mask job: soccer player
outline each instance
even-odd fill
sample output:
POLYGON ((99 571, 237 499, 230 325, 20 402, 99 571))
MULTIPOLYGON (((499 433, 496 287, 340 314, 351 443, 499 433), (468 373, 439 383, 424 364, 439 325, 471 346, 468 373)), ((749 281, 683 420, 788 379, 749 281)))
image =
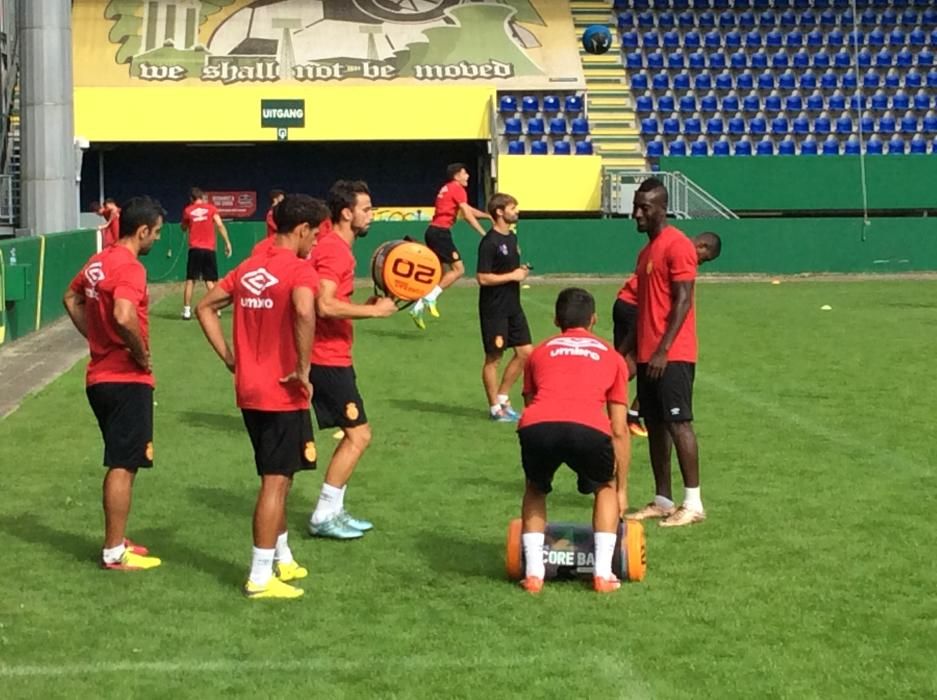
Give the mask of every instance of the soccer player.
POLYGON ((318 289, 318 276, 305 259, 315 244, 319 225, 329 214, 323 203, 305 195, 288 195, 276 208, 274 214, 277 230, 272 245, 241 263, 201 300, 197 308, 197 317, 212 347, 235 376, 236 398, 254 450, 256 470, 261 482, 253 519, 253 546, 251 571, 242 591, 250 599, 301 597, 304 590, 287 583, 308 576, 308 571, 294 560, 288 541, 286 502, 295 473, 316 467, 316 449, 308 404, 313 390, 308 381, 309 358, 315 330, 315 295, 318 289), (233 303, 233 351, 228 345, 216 312, 233 303))
POLYGON ((520 283, 527 278, 530 269, 520 263, 520 254, 516 236, 510 228, 519 220, 518 201, 510 195, 497 192, 488 202, 488 211, 493 224, 479 244, 476 278, 480 286, 478 303, 482 340, 485 356, 482 372, 482 379, 490 409, 490 419, 500 422, 514 422, 519 416, 510 404, 509 391, 522 372, 526 360, 532 350, 530 330, 520 302, 520 283), (506 367, 499 384, 497 374, 503 354, 506 348, 514 348, 514 355, 506 367))
POLYGON ((191 301, 195 283, 199 279, 204 280, 207 289, 211 291, 218 279, 215 228, 224 240, 226 258, 232 256, 231 244, 226 228, 215 206, 206 201, 204 192, 198 188, 192 188, 190 192, 190 203, 184 210, 181 225, 182 230, 188 233, 189 239, 186 278, 184 289, 184 303, 182 318, 188 320, 192 318, 191 301))
POLYGON ((113 198, 107 198, 102 206, 98 209, 97 213, 105 219, 105 223, 99 226, 98 229, 102 235, 102 249, 110 246, 117 242, 120 236, 119 230, 120 210, 113 198))
MULTIPOLYGON (((620 350, 627 337, 636 333, 638 309, 637 304, 637 292, 638 280, 637 275, 633 273, 628 278, 619 292, 612 310, 614 328, 613 333, 615 347, 620 350)), ((719 257, 721 249, 721 241, 718 235, 712 232, 705 232, 691 238, 697 250, 698 266, 719 257)), ((641 423, 639 415, 639 401, 636 396, 628 413, 628 426, 633 435, 647 438, 647 432, 641 423)), ((633 358, 630 354, 626 359, 629 366, 629 376, 633 376, 635 370, 633 358)), ((628 344, 632 347, 635 337, 631 337, 628 344)))
POLYGON ((91 257, 70 284, 63 301, 71 321, 88 342, 91 357, 86 374, 86 395, 99 424, 104 443, 104 465, 107 469, 103 484, 103 502, 105 529, 101 567, 114 570, 144 570, 159 566, 162 560, 150 555, 147 549, 128 540, 125 533, 130 511, 132 488, 138 469, 153 467, 153 376, 150 357, 148 326, 148 294, 145 269, 137 257, 147 254, 159 237, 164 215, 160 204, 147 196, 128 199, 123 209, 117 242, 91 257))
MULTIPOLYGON (((693 427, 692 393, 697 357, 696 323, 693 299, 698 259, 698 253, 693 241, 667 222, 668 193, 659 179, 651 178, 642 183, 634 195, 633 215, 639 232, 648 234, 648 242, 638 255, 636 270, 638 281, 638 312, 636 340, 637 386, 641 414, 647 427, 650 459, 654 475, 656 492, 654 500, 628 517, 637 520, 661 518, 661 527, 679 527, 703 521, 705 517, 700 491, 698 445, 693 427), (683 504, 675 510, 671 488, 671 446, 675 446, 685 488, 683 504)), ((625 351, 630 352, 634 345, 626 343, 625 351)))
POLYGON ((277 233, 277 226, 273 215, 275 207, 282 201, 285 195, 284 191, 280 189, 272 189, 269 194, 270 201, 271 203, 265 218, 266 224, 266 238, 273 238, 277 233))
POLYGON ((586 290, 568 287, 559 294, 555 306, 555 322, 562 333, 543 342, 533 351, 524 371, 524 397, 526 408, 520 421, 518 433, 526 485, 522 508, 522 540, 526 564, 526 576, 521 585, 530 593, 542 591, 544 575, 543 550, 545 525, 547 520, 546 498, 552 489, 552 479, 561 464, 565 463, 578 475, 578 490, 584 494, 594 494, 593 526, 595 547, 594 560, 594 590, 605 593, 617 590, 621 584, 611 570, 621 509, 616 490, 616 469, 619 483, 626 483, 630 459, 630 445, 626 423, 628 373, 624 359, 615 349, 591 332, 596 320, 594 299, 586 290))
POLYGON ((428 309, 431 315, 438 318, 439 314, 436 303, 441 293, 464 275, 464 264, 452 238, 451 230, 460 212, 471 226, 483 237, 487 234, 477 220, 491 218, 488 214, 469 205, 466 189, 470 177, 464 163, 452 163, 447 168, 447 182, 439 191, 436 199, 434 216, 425 234, 426 245, 436 254, 443 266, 444 273, 438 285, 422 299, 415 303, 410 312, 411 317, 418 328, 425 331, 424 310, 428 309))
POLYGON ((374 527, 371 522, 353 517, 343 508, 346 488, 355 468, 371 440, 371 431, 357 384, 352 360, 353 320, 391 316, 398 309, 391 298, 370 298, 365 304, 353 303, 355 260, 352 249, 355 240, 366 235, 373 216, 369 189, 363 181, 338 181, 331 188, 327 199, 333 228, 325 234, 321 232, 311 260, 320 280, 320 292, 316 300, 317 320, 311 363, 310 380, 314 387, 313 404, 319 429, 341 427, 343 435, 331 458, 317 503, 309 521, 309 532, 315 536, 339 539, 357 539, 374 527))

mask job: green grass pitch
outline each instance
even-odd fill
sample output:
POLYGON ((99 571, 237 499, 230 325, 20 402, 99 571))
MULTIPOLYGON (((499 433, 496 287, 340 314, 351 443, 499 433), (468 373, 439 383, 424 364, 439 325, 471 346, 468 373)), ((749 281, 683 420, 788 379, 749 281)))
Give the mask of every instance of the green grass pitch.
MULTIPOLYGON (((289 506, 293 553, 312 571, 302 601, 248 602, 238 593, 250 563, 250 519, 257 485, 247 436, 234 403, 232 381, 193 323, 179 321, 176 294, 153 309, 152 340, 157 381, 156 468, 138 478, 130 534, 165 560, 153 572, 126 574, 99 571, 101 442, 83 391, 83 362, 0 422, 0 572, 0 694, 3 698, 294 696, 333 698, 602 698, 789 698, 924 697, 937 695, 937 558, 934 553, 937 501, 934 371, 937 306, 933 281, 701 284, 697 293, 701 350, 695 400, 707 523, 675 532, 648 527, 648 578, 603 598, 579 583, 549 584, 541 597, 528 596, 502 575, 506 523, 519 512, 522 480, 513 426, 488 423, 480 378, 481 353, 473 288, 452 289, 439 301, 443 317, 420 334, 406 316, 357 323, 356 364, 375 438, 348 490, 348 509, 376 522, 376 530, 357 543, 310 540, 303 531, 333 445, 332 431, 317 433, 321 471, 299 475, 289 506)), ((588 521, 590 504, 564 472, 549 503, 554 519, 588 521)), ((524 305, 537 340, 549 334, 557 282, 524 291, 524 305)), ((638 507, 651 496, 646 443, 635 439, 630 504, 638 507)), ((592 283, 601 314, 599 332, 608 336, 615 284, 592 283)))

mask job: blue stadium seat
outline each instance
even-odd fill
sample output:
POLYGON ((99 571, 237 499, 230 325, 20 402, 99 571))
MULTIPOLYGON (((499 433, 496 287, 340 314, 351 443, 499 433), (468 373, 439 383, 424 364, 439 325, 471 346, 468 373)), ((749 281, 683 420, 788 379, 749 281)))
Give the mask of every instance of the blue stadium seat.
POLYGON ((775 81, 774 74, 769 71, 765 71, 758 76, 758 89, 764 91, 775 89, 775 81))
POLYGON ((887 89, 892 90, 897 90, 900 86, 902 77, 900 72, 894 68, 889 70, 885 77, 884 84, 887 89))
POLYGON ((836 121, 835 128, 836 126, 836 133, 842 135, 847 135, 852 133, 853 129, 853 122, 851 116, 847 113, 843 113, 836 121))
POLYGON ((657 108, 659 112, 664 113, 675 112, 676 106, 675 98, 671 94, 667 94, 661 96, 658 100, 657 108))
POLYGON ((662 92, 670 89, 670 75, 665 71, 661 71, 654 74, 652 78, 652 87, 655 92, 662 92))
POLYGON ((701 71, 705 69, 706 61, 706 54, 701 51, 695 51, 688 56, 688 64, 691 71, 701 71))
POLYGON ((578 155, 593 155, 594 151, 592 142, 583 140, 576 143, 575 154, 578 155))
POLYGON ((642 135, 655 135, 658 133, 659 127, 657 119, 652 117, 641 119, 641 131, 642 135))
POLYGON ((843 89, 849 91, 854 91, 858 85, 858 78, 856 72, 853 70, 849 70, 843 74, 841 84, 843 89))
POLYGON ((561 140, 555 142, 553 147, 553 151, 554 155, 571 155, 571 144, 569 141, 561 140))
POLYGON ((730 145, 728 140, 724 138, 721 138, 713 144, 713 155, 719 157, 725 157, 730 155, 730 145))
POLYGON ((750 141, 741 140, 735 143, 734 156, 752 156, 752 146, 750 141))
POLYGON ((734 117, 730 118, 727 124, 727 133, 734 136, 740 136, 744 134, 745 130, 745 120, 739 114, 734 117))
MULTIPOLYGON (((557 96, 549 95, 544 97, 543 104, 543 111, 546 115, 560 112, 560 101, 557 96)), ((642 73, 631 77, 631 89, 647 89, 647 75, 642 73), (638 78, 638 85, 634 82, 638 78), (643 86, 641 83, 643 78, 643 86)))
POLYGON ((806 70, 810 65, 810 55, 808 51, 804 49, 800 49, 793 55, 792 62, 793 67, 798 70, 806 70))
POLYGON ((534 118, 530 118, 527 123, 527 134, 531 136, 542 136, 545 132, 545 123, 543 118, 536 117, 534 118))
MULTIPOLYGON (((644 91, 648 89, 648 77, 646 72, 642 72, 634 74, 630 76, 630 86, 633 91, 644 91)), ((544 111, 546 113, 559 111, 560 103, 558 98, 554 97, 546 97, 544 101, 544 111), (556 101, 554 105, 552 99, 556 101)))
POLYGON ((877 89, 881 83, 881 78, 879 74, 871 68, 863 75, 863 87, 866 89, 877 89))
POLYGON ((754 50, 762 47, 762 41, 761 35, 757 30, 753 30, 748 32, 745 36, 744 43, 747 50, 754 50))
POLYGON ((540 105, 538 97, 529 95, 522 98, 522 112, 525 114, 533 114, 539 111, 540 105))
POLYGON ((754 93, 750 93, 744 97, 742 107, 745 113, 750 114, 757 113, 760 109, 760 99, 758 95, 754 93))
POLYGON ((868 104, 868 100, 864 94, 853 94, 849 99, 850 109, 856 111, 866 110, 868 104))
POLYGON ((799 88, 803 91, 811 91, 817 88, 817 80, 816 75, 810 68, 801 74, 799 84, 799 88))
POLYGON ((734 93, 726 96, 722 99, 722 111, 725 113, 733 113, 739 110, 740 106, 738 97, 734 93))
POLYGON ((822 94, 818 92, 814 92, 808 97, 806 106, 808 111, 813 113, 817 113, 823 110, 824 106, 824 102, 822 94))
POLYGON ((522 155, 526 153, 526 148, 525 143, 521 140, 512 140, 508 142, 508 155, 522 155))
POLYGON ((910 50, 906 48, 903 48, 897 52, 894 57, 897 67, 903 69, 908 69, 914 64, 914 56, 910 50))
POLYGON ((815 27, 817 23, 816 15, 811 10, 806 10, 799 16, 799 27, 806 29, 811 29, 815 27))
POLYGON ((749 60, 751 68, 756 69, 767 69, 769 61, 767 53, 761 49, 751 54, 749 60))
POLYGON ((776 18, 774 12, 769 9, 765 9, 761 14, 759 18, 759 26, 764 29, 765 28, 774 27, 776 23, 776 18))
POLYGON ((882 140, 878 136, 873 134, 866 143, 866 153, 869 155, 881 155, 884 149, 884 145, 882 140))
POLYGON ((697 20, 698 25, 701 29, 703 28, 708 29, 715 28, 716 24, 716 20, 715 16, 712 12, 707 10, 699 14, 697 20))
POLYGON ((878 126, 878 132, 881 134, 893 134, 896 130, 896 121, 894 117, 889 114, 887 114, 880 118, 878 126))
POLYGON ((719 26, 724 29, 735 27, 736 23, 736 18, 735 13, 729 10, 726 10, 719 15, 719 26))
POLYGON ((874 62, 877 67, 891 67, 893 63, 893 57, 891 51, 887 48, 882 48, 875 56, 874 62))
POLYGON ((818 145, 816 140, 811 137, 806 139, 801 143, 800 152, 801 155, 817 155, 818 151, 818 145))
POLYGON ((903 138, 897 134, 891 138, 888 143, 888 155, 901 155, 905 154, 905 142, 903 138))
POLYGON ((834 136, 830 136, 823 142, 822 151, 822 155, 839 155, 840 151, 839 142, 834 136))
POLYGON ((828 47, 842 47, 845 42, 845 35, 839 28, 835 28, 828 33, 826 38, 828 47))
MULTIPOLYGON (((788 28, 796 26, 797 22, 797 18, 796 14, 792 11, 788 9, 781 14, 779 22, 781 27, 788 28)), ((777 2, 774 6, 778 7, 777 2)))
POLYGON ((746 70, 746 71, 736 76, 736 88, 740 91, 751 91, 754 87, 754 78, 751 72, 746 70))
POLYGON ((725 55, 721 51, 712 53, 707 55, 708 65, 711 70, 720 70, 725 69, 727 64, 725 55))
POLYGON ((571 127, 571 133, 575 136, 586 136, 589 132, 589 124, 587 118, 579 117, 572 120, 571 127))
POLYGON ((725 129, 725 125, 723 119, 720 117, 712 117, 707 122, 706 131, 708 135, 713 136, 723 135, 725 129))
POLYGON ((870 133, 874 131, 875 126, 875 122, 873 117, 870 113, 866 112, 861 117, 859 121, 859 130, 864 133, 870 133))
POLYGON ((832 61, 830 55, 824 50, 822 50, 813 55, 813 66, 819 69, 830 68, 832 61))
POLYGON ((626 68, 629 70, 638 70, 644 66, 644 62, 643 53, 636 51, 626 54, 626 68))
POLYGON ((746 10, 738 16, 738 25, 740 29, 750 30, 754 28, 756 24, 756 19, 754 14, 751 10, 746 10))
POLYGON ((504 120, 504 133, 508 135, 521 135, 523 131, 523 127, 521 119, 513 117, 504 120))
POLYGON ((584 101, 582 95, 568 95, 565 99, 564 103, 566 113, 582 113, 584 106, 584 101))
POLYGON ((828 135, 831 131, 831 120, 827 117, 822 115, 814 120, 813 131, 818 135, 828 135))
POLYGON ((690 28, 695 27, 695 16, 692 12, 685 10, 678 15, 678 25, 682 28, 690 28))
POLYGON ((531 155, 547 155, 549 151, 548 145, 547 141, 538 140, 531 142, 531 155))
POLYGON ((914 89, 920 88, 924 82, 923 76, 915 69, 909 69, 904 76, 904 84, 906 88, 914 89))
POLYGON ((867 48, 863 48, 857 55, 856 60, 859 68, 867 69, 872 65, 873 61, 873 55, 867 48))
POLYGON ((926 84, 928 88, 937 88, 937 69, 932 68, 932 69, 928 71, 926 78, 926 84))
POLYGON ((919 21, 919 16, 917 12, 911 8, 907 8, 901 15, 900 22, 904 27, 915 27, 919 21))
POLYGON ((705 139, 699 139, 691 144, 691 156, 699 157, 709 156, 708 145, 705 139))
POLYGON ((800 94, 795 93, 787 96, 784 101, 784 109, 789 113, 794 113, 799 112, 804 108, 803 100, 800 94))
POLYGON ((937 25, 937 9, 931 7, 927 7, 922 14, 922 24, 926 27, 932 27, 937 25))
POLYGON ((781 98, 778 94, 774 93, 767 96, 764 101, 764 109, 767 114, 776 114, 782 111, 782 103, 781 98))
POLYGON ((845 144, 844 151, 844 155, 859 155, 861 152, 861 145, 858 139, 854 136, 848 139, 845 144))
POLYGON ((684 114, 691 114, 697 111, 697 106, 696 97, 692 94, 686 94, 681 97, 679 102, 680 108, 680 112, 684 114))
POLYGON ((823 46, 824 36, 823 32, 818 29, 814 29, 807 34, 806 39, 807 46, 812 50, 816 50, 823 46))
POLYGON ((905 91, 897 91, 892 97, 892 106, 895 110, 904 111, 910 108, 910 104, 911 98, 905 91))
POLYGON ((555 117, 550 120, 549 127, 549 131, 551 135, 565 135, 568 131, 568 127, 566 119, 562 117, 555 117))
POLYGON ((877 15, 874 10, 870 8, 866 8, 862 13, 860 17, 860 23, 865 27, 872 27, 876 26, 878 19, 877 15))
POLYGON ((827 8, 820 13, 819 24, 823 27, 834 27, 837 22, 837 17, 835 12, 833 9, 827 8))
POLYGON ((633 13, 629 11, 618 13, 617 20, 617 26, 620 31, 626 31, 633 27, 635 21, 633 13))
POLYGON ((733 70, 742 70, 748 66, 748 57, 745 51, 738 51, 730 54, 730 65, 733 70))
POLYGON ((844 110, 846 106, 846 99, 844 95, 840 93, 835 93, 830 96, 827 102, 830 109, 836 111, 844 110))
POLYGON ((694 116, 684 119, 683 128, 684 134, 695 136, 702 133, 701 118, 694 116))
POLYGON ((830 6, 830 0, 814 0, 813 6, 815 10, 819 10, 820 11, 828 9, 830 6))
POLYGON ((664 151, 663 146, 663 141, 655 140, 648 143, 646 151, 648 158, 658 158, 662 156, 664 151))
POLYGON ((929 67, 934 65, 934 54, 928 47, 924 47, 917 55, 917 66, 925 66, 929 67))
POLYGON ((789 124, 787 118, 782 115, 780 115, 771 120, 771 133, 774 135, 786 135, 789 131, 789 124))
POLYGON ((932 102, 930 94, 926 90, 920 89, 914 96, 913 103, 914 109, 920 112, 930 110, 932 102))
POLYGON ((767 47, 778 49, 782 47, 783 43, 783 35, 779 30, 775 29, 766 34, 764 38, 764 42, 767 47))
POLYGON ((658 33, 655 31, 646 31, 641 37, 641 44, 645 50, 659 47, 660 43, 658 33))
POLYGON ((927 141, 923 136, 917 135, 911 140, 909 153, 917 155, 927 154, 927 141))
POLYGON ((785 37, 785 44, 787 48, 800 48, 803 44, 803 35, 799 30, 795 29, 787 33, 785 37))
POLYGON ((669 155, 673 157, 681 157, 686 156, 686 142, 681 139, 677 139, 669 144, 669 155))
POLYGON ((656 51, 647 55, 646 59, 647 67, 651 69, 659 70, 664 67, 664 54, 658 51, 656 51))
POLYGON ((923 120, 923 131, 928 134, 937 134, 937 115, 931 112, 926 115, 923 120))
POLYGON ((874 111, 884 111, 888 109, 889 100, 887 95, 883 90, 879 90, 872 96, 871 105, 871 109, 874 111))
POLYGON ((911 46, 924 46, 927 41, 927 35, 921 28, 916 27, 908 34, 908 40, 911 46))
POLYGON ((901 28, 896 27, 889 33, 888 40, 889 45, 895 47, 902 47, 906 44, 907 40, 905 33, 901 28))
POLYGON ((821 76, 820 83, 822 89, 828 91, 835 90, 839 85, 839 79, 837 73, 831 69, 829 69, 821 76))
POLYGON ((706 33, 704 37, 704 44, 707 49, 719 49, 722 45, 722 34, 717 30, 713 30, 706 33))
POLYGON ((870 47, 877 48, 884 47, 886 40, 886 36, 880 27, 875 27, 867 36, 867 42, 870 47))
POLYGON ((636 112, 639 114, 648 114, 653 111, 653 101, 650 95, 641 95, 635 99, 636 112))
POLYGON ((678 92, 687 91, 690 89, 691 82, 689 73, 682 71, 673 77, 673 89, 678 92))
POLYGON ((793 91, 796 87, 796 78, 793 72, 789 70, 787 70, 778 77, 778 87, 783 91, 793 91))
POLYGON ((778 146, 778 154, 782 156, 791 156, 796 155, 796 146, 794 141, 790 138, 786 138, 780 142, 778 146))
POLYGON ((749 121, 749 130, 751 134, 764 135, 767 131, 767 122, 765 118, 760 116, 756 116, 749 121))
POLYGON ((727 50, 736 50, 740 48, 742 44, 742 36, 739 31, 734 30, 727 33, 724 38, 725 46, 727 50))
POLYGON ((798 136, 804 136, 808 134, 810 130, 810 123, 808 118, 803 112, 792 121, 792 133, 798 136))
POLYGON ((638 22, 638 26, 642 28, 650 28, 655 26, 654 13, 649 10, 645 10, 639 14, 637 18, 638 22))
POLYGON ((683 52, 679 51, 672 51, 667 57, 667 65, 669 69, 673 70, 686 68, 686 61, 683 52))
POLYGON ((669 12, 663 12, 659 14, 657 22, 659 27, 668 29, 673 28, 676 24, 676 17, 673 13, 668 11, 669 12))
POLYGON ((710 114, 716 112, 718 108, 718 103, 716 95, 712 93, 709 93, 700 99, 700 110, 701 112, 710 114))
POLYGON ((837 52, 834 58, 834 64, 837 69, 846 69, 850 67, 852 63, 852 58, 850 52, 844 48, 837 52))
POLYGON ((639 36, 637 31, 629 30, 621 33, 621 46, 622 50, 628 51, 637 49, 639 45, 639 36))
POLYGON ((900 130, 902 134, 915 134, 918 130, 918 119, 914 114, 909 112, 902 117, 900 124, 900 130))
POLYGON ((889 7, 882 12, 879 19, 879 25, 886 28, 896 26, 898 22, 898 16, 893 8, 889 7))
POLYGON ((756 154, 759 156, 767 156, 774 155, 774 144, 771 140, 766 138, 759 142, 756 147, 756 154))
POLYGON ((712 87, 712 80, 708 72, 698 73, 694 81, 694 88, 698 91, 709 91, 712 87))
POLYGON ((504 95, 500 97, 499 104, 499 112, 503 114, 513 114, 517 112, 517 102, 516 97, 508 95, 504 95))
POLYGON ((668 50, 672 50, 677 49, 680 45, 680 34, 675 30, 670 30, 664 33, 662 40, 663 47, 668 50))

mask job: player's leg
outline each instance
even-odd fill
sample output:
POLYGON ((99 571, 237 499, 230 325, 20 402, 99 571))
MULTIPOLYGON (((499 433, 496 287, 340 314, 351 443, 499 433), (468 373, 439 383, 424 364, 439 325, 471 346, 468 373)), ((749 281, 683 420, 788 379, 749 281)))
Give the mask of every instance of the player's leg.
POLYGON ((192 316, 191 302, 194 290, 195 280, 187 277, 184 284, 183 295, 183 300, 184 304, 182 314, 182 318, 185 320, 190 320, 192 316))
POLYGON ((538 424, 521 429, 518 434, 521 450, 521 460, 526 479, 522 507, 522 541, 525 563, 525 576, 520 585, 532 594, 542 591, 545 570, 543 559, 544 537, 547 519, 546 499, 552 488, 552 478, 562 462, 555 445, 556 436, 551 424, 538 424))
MULTIPOLYGON (((620 299, 616 299, 612 309, 613 325, 613 335, 615 348, 620 349, 626 338, 635 331, 637 322, 637 306, 627 303, 620 299)), ((631 433, 636 436, 647 437, 647 431, 641 423, 640 414, 640 401, 636 396, 628 412, 628 426, 631 433)), ((628 365, 629 375, 633 377, 636 367, 631 356, 626 354, 625 358, 628 365)))
POLYGON ((425 240, 428 248, 434 252, 442 265, 444 272, 439 284, 413 306, 410 312, 415 324, 422 329, 426 329, 422 317, 424 310, 428 309, 431 315, 438 318, 439 314, 436 303, 443 291, 464 275, 464 266, 459 252, 455 246, 449 230, 430 226, 425 235, 425 240))
POLYGON ((598 487, 594 493, 593 525, 594 547, 594 589, 599 592, 610 592, 620 588, 620 582, 612 571, 612 561, 617 540, 619 506, 617 489, 614 480, 598 487))
POLYGON ((287 496, 292 478, 286 474, 266 473, 261 475, 261 485, 256 504, 253 519, 253 543, 251 569, 244 591, 249 598, 296 598, 303 594, 302 590, 286 584, 274 576, 274 567, 280 530, 283 524, 287 496))
POLYGON ((514 347, 514 355, 506 367, 498 390, 497 399, 508 416, 516 420, 521 416, 511 407, 510 394, 511 389, 523 371, 525 364, 533 349, 529 327, 524 313, 520 312, 508 318, 507 347, 514 347))
POLYGON ((647 365, 639 364, 637 368, 637 386, 641 409, 648 435, 648 448, 655 484, 655 498, 645 506, 634 513, 628 515, 628 519, 639 520, 668 517, 672 512, 674 507, 671 488, 671 445, 670 435, 664 420, 665 409, 661 405, 660 380, 652 380, 647 377, 647 365))
POLYGON ((503 354, 502 350, 494 350, 485 353, 482 371, 482 380, 488 402, 490 419, 499 422, 513 422, 517 420, 508 415, 498 398, 499 388, 498 372, 503 354))
POLYGON ((664 405, 670 407, 667 413, 668 419, 666 425, 676 451, 685 487, 683 504, 660 525, 667 527, 673 527, 698 523, 706 518, 701 498, 700 485, 698 444, 693 426, 692 401, 692 390, 695 373, 694 363, 675 362, 669 364, 661 381, 664 405))
POLYGON ((104 549, 105 555, 111 550, 124 544, 132 499, 132 489, 136 470, 119 467, 112 467, 107 470, 103 484, 103 507, 105 519, 105 528, 104 549))

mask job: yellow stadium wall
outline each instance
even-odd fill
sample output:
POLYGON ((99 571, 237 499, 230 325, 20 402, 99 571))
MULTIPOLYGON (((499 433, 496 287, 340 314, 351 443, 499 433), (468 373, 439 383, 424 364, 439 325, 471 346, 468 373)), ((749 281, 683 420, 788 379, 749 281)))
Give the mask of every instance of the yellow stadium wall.
POLYGON ((240 142, 276 141, 276 128, 261 128, 261 99, 305 99, 305 126, 289 128, 288 139, 297 141, 416 140, 487 140, 490 136, 490 105, 495 91, 490 87, 381 85, 359 86, 318 85, 313 86, 248 86, 232 89, 221 87, 161 87, 157 90, 134 87, 75 87, 75 134, 93 142, 240 142))
POLYGON ((601 156, 520 156, 504 155, 497 159, 497 190, 511 194, 517 198, 522 211, 537 211, 590 212, 599 211, 601 207, 601 189, 602 173, 601 156))

